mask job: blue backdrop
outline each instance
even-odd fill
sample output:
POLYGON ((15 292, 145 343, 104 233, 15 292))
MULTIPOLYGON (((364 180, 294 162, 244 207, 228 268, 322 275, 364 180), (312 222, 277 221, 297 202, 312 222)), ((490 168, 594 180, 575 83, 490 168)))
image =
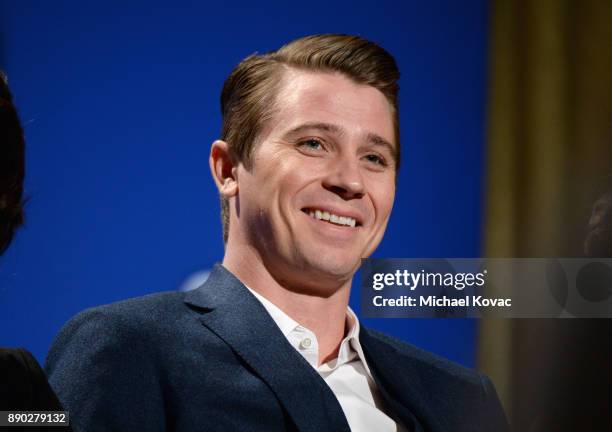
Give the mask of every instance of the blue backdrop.
MULTIPOLYGON (((27 222, 7 254, 0 259, 0 346, 25 346, 43 361, 53 336, 71 316, 88 307, 158 291, 180 289, 193 274, 210 268, 223 254, 217 194, 209 173, 207 158, 210 144, 220 133, 219 95, 223 81, 235 64, 250 53, 272 50, 292 39, 311 33, 337 32, 357 34, 376 41, 395 55, 402 72, 400 96, 403 162, 395 206, 387 234, 376 255, 380 257, 471 257, 479 255, 480 236, 486 64, 487 7, 485 0, 464 1, 288 2, 267 3, 257 2, 158 2, 0 1, 1 67, 7 72, 25 128, 27 143, 27 222)), ((365 320, 367 324, 472 367, 475 363, 476 322, 468 320, 395 320, 365 320)), ((353 292, 352 305, 357 308, 358 292, 353 292)))

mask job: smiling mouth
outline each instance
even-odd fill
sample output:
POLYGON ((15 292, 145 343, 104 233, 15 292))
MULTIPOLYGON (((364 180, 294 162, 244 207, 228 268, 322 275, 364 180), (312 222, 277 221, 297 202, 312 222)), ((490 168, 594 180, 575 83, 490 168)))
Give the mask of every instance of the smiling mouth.
POLYGON ((326 222, 336 225, 341 226, 350 227, 352 228, 361 226, 361 224, 351 217, 337 215, 329 212, 317 209, 306 208, 301 210, 307 214, 314 219, 320 220, 326 222))

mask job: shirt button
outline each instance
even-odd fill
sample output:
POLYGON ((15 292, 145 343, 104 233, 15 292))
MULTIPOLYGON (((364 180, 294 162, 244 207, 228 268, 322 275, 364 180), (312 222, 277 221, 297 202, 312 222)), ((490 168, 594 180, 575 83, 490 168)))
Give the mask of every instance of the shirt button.
POLYGON ((311 345, 312 342, 310 338, 306 338, 301 341, 300 346, 303 349, 308 349, 311 345))

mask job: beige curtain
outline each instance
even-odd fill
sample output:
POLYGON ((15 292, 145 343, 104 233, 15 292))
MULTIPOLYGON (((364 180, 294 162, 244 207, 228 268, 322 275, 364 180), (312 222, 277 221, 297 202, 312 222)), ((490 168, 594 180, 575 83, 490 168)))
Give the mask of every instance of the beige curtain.
MULTIPOLYGON (((485 249, 487 255, 494 257, 563 257, 580 256, 591 208, 607 176, 612 175, 612 0, 523 0, 493 0, 491 10, 487 183, 485 249)), ((534 371, 546 367, 551 346, 557 339, 559 324, 541 320, 489 320, 481 322, 479 362, 481 368, 492 377, 507 411, 516 424, 521 423, 522 401, 529 385, 536 391, 534 371)))

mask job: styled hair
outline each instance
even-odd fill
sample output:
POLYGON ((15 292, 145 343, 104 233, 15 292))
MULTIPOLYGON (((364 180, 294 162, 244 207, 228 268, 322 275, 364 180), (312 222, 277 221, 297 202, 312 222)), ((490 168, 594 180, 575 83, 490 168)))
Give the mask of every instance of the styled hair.
POLYGON ((0 70, 0 254, 6 250, 12 241, 15 231, 23 222, 23 184, 25 173, 25 144, 23 132, 5 76, 0 70))
MULTIPOLYGON (((357 83, 371 86, 381 91, 388 101, 392 111, 396 145, 396 176, 399 169, 400 147, 398 109, 399 71, 394 58, 385 50, 376 44, 360 37, 340 34, 324 34, 304 37, 293 41, 276 50, 262 55, 254 54, 241 61, 233 70, 225 82, 221 94, 222 129, 220 138, 227 142, 232 156, 236 162, 242 162, 247 170, 251 168, 253 152, 263 127, 277 112, 276 97, 283 84, 283 73, 289 68, 317 72, 340 72, 357 83)), ((221 204, 224 242, 227 242, 229 227, 229 201, 222 197, 221 204)))

